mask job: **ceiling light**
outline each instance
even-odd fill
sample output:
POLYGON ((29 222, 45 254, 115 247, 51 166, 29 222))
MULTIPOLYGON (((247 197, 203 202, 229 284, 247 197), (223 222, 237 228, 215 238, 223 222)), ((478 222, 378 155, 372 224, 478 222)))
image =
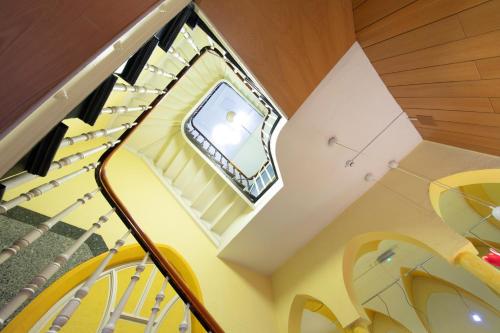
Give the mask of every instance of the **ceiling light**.
POLYGON ((386 262, 390 262, 391 261, 393 256, 396 254, 393 250, 392 248, 387 250, 381 254, 376 258, 376 261, 381 264, 382 263, 388 261, 386 262))
POLYGON ((493 207, 492 210, 492 215, 496 220, 500 221, 500 206, 496 206, 498 207, 493 207))
POLYGON ((483 321, 482 317, 478 314, 477 313, 473 313, 472 315, 471 313, 471 318, 474 322, 479 323, 483 321))

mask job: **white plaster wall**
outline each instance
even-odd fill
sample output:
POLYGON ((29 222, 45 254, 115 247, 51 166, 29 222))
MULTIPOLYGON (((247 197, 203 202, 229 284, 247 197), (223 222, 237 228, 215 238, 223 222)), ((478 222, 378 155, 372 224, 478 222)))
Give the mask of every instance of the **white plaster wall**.
POLYGON ((284 187, 229 244, 222 249, 219 255, 223 258, 231 260, 265 273, 271 273, 319 232, 372 185, 363 180, 368 171, 381 176, 387 172, 388 160, 404 158, 422 139, 390 94, 359 45, 355 43, 339 62, 328 74, 284 127, 277 141, 277 158, 284 183, 284 187), (361 156, 357 158, 353 168, 345 168, 345 162, 355 156, 355 152, 337 145, 328 147, 327 140, 333 135, 337 136, 340 143, 357 150, 374 140, 361 156))

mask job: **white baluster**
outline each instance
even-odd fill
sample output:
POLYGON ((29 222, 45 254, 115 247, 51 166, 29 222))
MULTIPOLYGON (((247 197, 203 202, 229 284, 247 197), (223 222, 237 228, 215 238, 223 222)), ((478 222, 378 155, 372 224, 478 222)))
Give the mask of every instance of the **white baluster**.
POLYGON ((0 264, 4 263, 8 259, 12 256, 16 254, 22 249, 28 246, 43 235, 62 219, 75 210, 79 207, 83 205, 88 201, 92 199, 101 189, 97 189, 89 193, 86 193, 83 197, 78 199, 72 204, 48 220, 39 225, 38 227, 17 240, 9 247, 3 249, 0 253, 0 264))
POLYGON ((130 297, 135 286, 137 282, 140 278, 141 273, 144 271, 146 263, 149 257, 149 253, 147 253, 143 259, 140 264, 136 266, 136 270, 135 274, 131 278, 131 280, 128 285, 118 304, 115 309, 112 313, 107 323, 103 329, 102 329, 101 333, 110 333, 114 332, 117 320, 119 319, 122 313, 127 302, 130 297))
POLYGON ((146 64, 143 69, 151 72, 155 74, 167 77, 173 80, 177 80, 177 78, 174 74, 167 72, 160 68, 156 66, 150 64, 146 64))
POLYGON ((17 295, 0 309, 0 324, 3 324, 7 318, 15 312, 22 304, 36 293, 41 287, 45 285, 47 281, 59 271, 79 248, 94 232, 96 230, 100 228, 102 224, 109 220, 109 216, 114 212, 114 208, 106 214, 100 217, 98 221, 95 223, 67 249, 61 254, 56 257, 54 261, 45 267, 40 273, 35 276, 31 282, 19 291, 17 295))
POLYGON ((3 202, 0 206, 0 214, 2 214, 22 203, 29 201, 36 197, 41 196, 42 194, 47 192, 80 175, 96 168, 99 164, 99 162, 95 163, 92 163, 68 174, 59 178, 50 181, 32 189, 25 193, 23 193, 16 197, 10 200, 3 202))
POLYGON ((92 287, 106 268, 113 257, 124 244, 126 239, 130 235, 130 231, 127 231, 120 239, 116 241, 115 246, 111 249, 109 251, 105 257, 91 276, 76 292, 74 296, 69 300, 54 320, 48 332, 46 333, 52 333, 57 332, 66 324, 77 309, 92 287))
POLYGON ((213 51, 215 49, 215 45, 214 42, 210 36, 209 37, 207 33, 207 39, 210 46, 213 51))
POLYGON ((142 105, 134 107, 124 106, 116 106, 106 107, 101 110, 101 114, 119 114, 131 112, 142 112, 150 109, 152 107, 150 106, 145 105, 142 105))
POLYGON ((195 51, 198 54, 200 54, 200 50, 199 49, 196 45, 189 32, 183 26, 181 29, 181 33, 186 40, 187 40, 190 45, 195 51))
POLYGON ((168 53, 171 55, 181 63, 186 66, 189 66, 189 62, 184 59, 176 50, 173 46, 169 48, 168 53))
POLYGON ((113 88, 113 91, 126 92, 132 92, 144 94, 156 94, 160 95, 165 93, 163 90, 159 89, 142 86, 129 85, 120 83, 116 83, 113 88))
POLYGON ((163 300, 164 300, 165 296, 165 290, 168 285, 168 281, 169 279, 170 278, 166 277, 163 283, 159 292, 156 296, 155 299, 155 303, 152 309, 151 308, 151 312, 145 331, 145 333, 152 333, 152 330, 159 311, 160 311, 160 305, 163 300))
POLYGON ((67 146, 73 145, 79 142, 89 141, 100 137, 109 136, 109 135, 120 131, 129 129, 137 125, 137 123, 126 123, 116 127, 112 128, 105 129, 101 129, 94 131, 81 134, 77 136, 64 138, 61 142, 59 149, 67 146))
MULTIPOLYGON (((76 153, 65 157, 57 161, 53 161, 50 165, 48 171, 49 173, 54 170, 60 169, 64 167, 86 158, 101 151, 106 150, 114 146, 120 142, 120 140, 114 140, 116 141, 111 141, 85 151, 76 153)), ((21 185, 40 176, 25 171, 2 182, 6 189, 10 189, 21 185)))
POLYGON ((189 328, 190 319, 189 321, 190 311, 190 305, 186 303, 185 307, 183 319, 179 326, 179 331, 180 333, 184 333, 188 332, 189 328))

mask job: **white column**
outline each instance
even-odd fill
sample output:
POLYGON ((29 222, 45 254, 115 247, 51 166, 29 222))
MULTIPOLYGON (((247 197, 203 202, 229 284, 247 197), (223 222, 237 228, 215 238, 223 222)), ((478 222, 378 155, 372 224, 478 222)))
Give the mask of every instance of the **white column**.
POLYGON ((150 106, 144 105, 140 105, 135 107, 125 106, 116 106, 106 107, 101 110, 101 114, 119 114, 131 112, 142 112, 147 110, 151 108, 150 106))
POLYGON ((135 274, 131 278, 131 280, 120 300, 118 304, 112 313, 107 323, 103 329, 102 329, 101 333, 110 333, 114 332, 117 320, 119 319, 129 298, 130 298, 132 292, 137 282, 140 278, 141 273, 144 271, 146 263, 149 257, 149 253, 147 253, 143 259, 140 264, 136 266, 136 270, 135 274))
POLYGON ((0 324, 4 323, 6 319, 10 317, 23 303, 31 297, 56 273, 62 268, 83 243, 94 233, 94 231, 100 228, 102 224, 109 220, 109 216, 114 212, 114 208, 107 213, 99 218, 99 220, 95 223, 67 249, 61 254, 57 256, 53 262, 48 265, 37 275, 33 279, 29 284, 19 291, 17 295, 0 309, 0 324))
POLYGON ((64 138, 61 142, 59 149, 68 146, 73 145, 79 142, 89 141, 97 138, 107 136, 114 133, 134 127, 138 123, 126 123, 121 125, 117 127, 105 129, 101 129, 94 131, 81 134, 77 136, 64 138))
POLYGON ((99 162, 96 162, 77 170, 70 173, 66 175, 50 181, 32 189, 25 193, 23 193, 16 197, 10 200, 3 202, 0 206, 0 214, 2 214, 24 202, 29 201, 36 197, 40 196, 45 193, 61 185, 67 181, 72 179, 82 174, 90 171, 96 168, 99 164, 99 162))
POLYGON ((143 86, 128 85, 120 83, 116 83, 113 88, 113 91, 126 92, 131 92, 147 94, 155 94, 160 95, 165 93, 163 90, 154 88, 150 88, 143 86))
POLYGON ((143 69, 147 71, 151 72, 155 74, 167 77, 173 80, 177 80, 177 79, 176 75, 173 74, 165 71, 162 69, 156 66, 150 64, 146 64, 143 69))
POLYGON ((48 332, 46 333, 51 333, 58 332, 69 320, 81 303, 81 302, 87 295, 89 291, 101 275, 106 268, 113 257, 124 244, 126 239, 129 235, 131 231, 127 231, 120 239, 116 241, 115 246, 111 249, 109 251, 105 257, 91 276, 76 292, 74 296, 69 300, 54 320, 48 332))
POLYGON ((31 231, 17 240, 10 246, 3 249, 0 253, 0 264, 4 263, 8 259, 12 256, 16 254, 22 249, 28 246, 43 235, 61 220, 79 207, 83 205, 88 201, 92 199, 101 189, 97 189, 93 191, 88 193, 87 193, 81 198, 77 199, 74 203, 70 205, 54 216, 41 224, 35 229, 31 231))
MULTIPOLYGON (((114 140, 116 141, 111 141, 90 149, 67 156, 57 161, 53 161, 50 165, 48 171, 49 173, 54 170, 60 169, 64 167, 86 158, 101 151, 106 150, 114 146, 120 142, 120 140, 114 140)), ((7 188, 5 189, 10 189, 21 185, 31 180, 38 178, 39 176, 25 171, 6 180, 2 184, 7 188)))
POLYGON ((152 329, 155 323, 158 313, 160 310, 160 305, 163 300, 164 300, 165 296, 165 290, 168 285, 168 281, 169 279, 170 278, 166 277, 163 283, 159 292, 156 296, 155 299, 155 303, 152 309, 151 308, 151 312, 145 331, 145 333, 152 333, 152 329))
POLYGON ((189 326, 190 320, 189 321, 190 311, 190 305, 188 304, 185 305, 184 315, 183 319, 179 326, 179 331, 180 333, 184 333, 188 332, 189 328, 190 324, 189 326))

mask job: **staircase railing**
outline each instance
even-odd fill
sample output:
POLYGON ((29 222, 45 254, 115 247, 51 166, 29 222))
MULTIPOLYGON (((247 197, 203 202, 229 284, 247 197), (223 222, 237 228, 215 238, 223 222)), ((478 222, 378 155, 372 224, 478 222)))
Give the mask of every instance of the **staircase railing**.
MULTIPOLYGON (((64 139, 60 145, 62 147, 83 141, 87 141, 123 130, 122 135, 117 139, 83 152, 68 156, 51 164, 48 172, 63 168, 75 162, 88 158, 92 155, 104 151, 98 161, 49 181, 0 204, 0 213, 4 213, 27 201, 35 200, 50 191, 84 174, 95 170, 95 178, 99 188, 82 196, 31 232, 23 236, 0 252, 0 264, 5 262, 38 239, 43 236, 63 218, 95 197, 100 192, 110 205, 110 209, 97 219, 87 231, 43 269, 23 288, 11 299, 0 308, 0 326, 6 324, 25 302, 42 290, 51 278, 65 266, 75 253, 92 234, 108 221, 111 215, 116 214, 129 231, 116 242, 116 246, 110 250, 90 279, 78 290, 73 298, 68 301, 52 324, 49 333, 59 331, 70 319, 84 297, 106 267, 113 256, 124 243, 127 236, 131 234, 146 252, 144 259, 137 267, 126 290, 101 331, 107 333, 113 332, 118 319, 122 318, 122 313, 147 261, 151 260, 165 277, 164 287, 168 283, 174 290, 185 305, 185 313, 179 325, 179 332, 187 332, 190 328, 189 312, 195 317, 207 332, 218 333, 225 332, 204 306, 193 293, 172 264, 164 258, 155 244, 142 229, 132 214, 118 196, 108 176, 108 165, 113 156, 148 115, 165 94, 186 71, 192 62, 197 61, 195 56, 179 73, 172 77, 170 82, 165 89, 143 87, 119 83, 115 84, 113 91, 128 93, 148 93, 158 95, 149 106, 132 107, 122 106, 103 108, 101 113, 109 113, 142 111, 141 115, 133 122, 114 128, 99 130, 64 139)), ((39 177, 39 176, 24 172, 3 182, 6 189, 11 189, 39 177)), ((148 333, 154 324, 158 305, 153 308, 145 329, 148 333)), ((164 71, 155 67, 145 66, 144 69, 163 76, 164 71)))

